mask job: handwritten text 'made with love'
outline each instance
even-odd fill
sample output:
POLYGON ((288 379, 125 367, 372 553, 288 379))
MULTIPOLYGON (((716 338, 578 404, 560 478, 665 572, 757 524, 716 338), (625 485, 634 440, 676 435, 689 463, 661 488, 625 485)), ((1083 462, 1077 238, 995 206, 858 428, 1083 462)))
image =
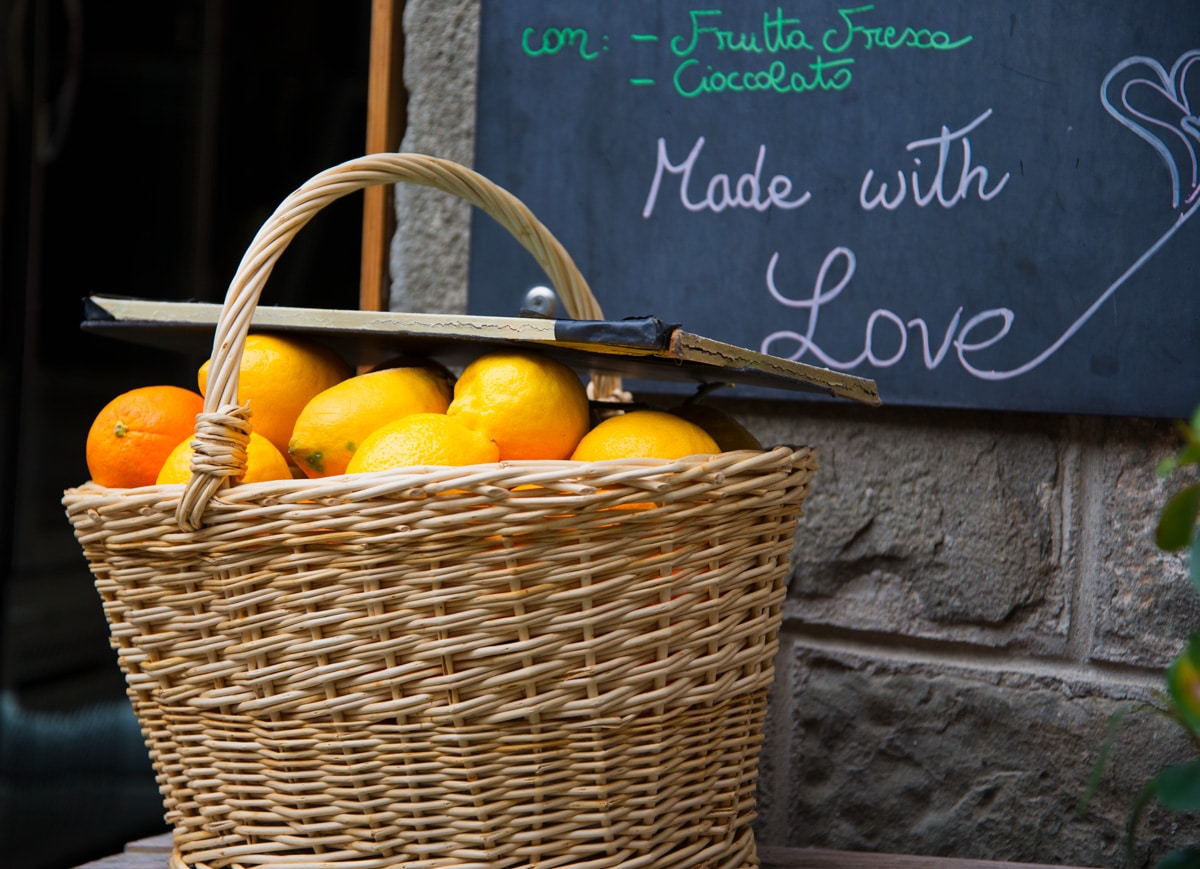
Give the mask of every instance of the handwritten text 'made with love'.
MULTIPOLYGON (((834 302, 850 285, 858 262, 852 249, 839 245, 827 254, 818 269, 811 293, 793 295, 780 289, 778 278, 780 252, 773 252, 765 269, 766 287, 774 301, 808 315, 804 328, 776 331, 762 340, 762 351, 797 361, 809 355, 827 367, 850 371, 865 363, 881 369, 897 364, 908 353, 910 333, 919 341, 924 364, 929 371, 941 365, 952 346, 962 368, 975 376, 988 374, 971 363, 969 355, 1001 341, 1011 329, 1015 314, 1008 308, 994 308, 976 312, 963 322, 964 309, 959 307, 938 340, 923 316, 904 317, 884 307, 872 311, 865 320, 862 350, 850 358, 837 358, 821 346, 816 336, 821 308, 834 302)), ((896 211, 904 207, 949 209, 970 197, 986 203, 1000 195, 1010 180, 1009 172, 995 178, 987 166, 975 161, 969 136, 993 114, 990 108, 965 125, 953 130, 943 124, 939 134, 907 143, 913 166, 905 170, 895 169, 895 184, 868 167, 859 188, 859 206, 864 210, 896 211)), ((707 182, 697 170, 706 140, 699 136, 685 157, 674 159, 666 139, 658 139, 655 169, 640 216, 650 220, 664 204, 667 186, 674 185, 675 199, 685 212, 718 214, 731 210, 797 210, 812 203, 812 194, 786 174, 764 175, 768 148, 759 145, 753 168, 736 176, 720 171, 709 176, 707 182)))

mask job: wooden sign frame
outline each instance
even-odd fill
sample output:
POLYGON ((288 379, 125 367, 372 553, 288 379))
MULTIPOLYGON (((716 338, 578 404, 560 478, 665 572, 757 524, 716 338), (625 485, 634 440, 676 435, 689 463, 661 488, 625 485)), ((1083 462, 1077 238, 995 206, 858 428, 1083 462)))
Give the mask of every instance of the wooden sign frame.
MULTIPOLYGON (((402 21, 405 0, 372 0, 366 139, 366 154, 398 151, 405 130, 407 95, 403 85, 404 39, 402 21)), ((368 311, 384 311, 388 309, 389 289, 389 256, 391 239, 395 229, 395 213, 389 187, 374 186, 364 190, 363 221, 359 308, 368 311)))

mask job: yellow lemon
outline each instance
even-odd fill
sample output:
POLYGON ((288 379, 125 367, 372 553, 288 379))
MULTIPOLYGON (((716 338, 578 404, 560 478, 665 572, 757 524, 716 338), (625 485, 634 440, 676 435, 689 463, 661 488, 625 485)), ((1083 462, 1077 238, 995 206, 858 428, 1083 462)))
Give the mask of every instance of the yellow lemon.
POLYGON ((438 413, 414 413, 388 423, 369 434, 354 453, 347 468, 348 473, 368 472, 407 467, 431 465, 447 465, 454 466, 496 462, 500 454, 497 445, 483 434, 467 427, 459 419, 438 413))
POLYGON ((444 375, 427 367, 398 367, 379 370, 348 378, 317 394, 304 407, 296 420, 288 447, 289 454, 306 475, 313 478, 345 473, 352 456, 368 435, 385 424, 413 413, 445 413, 451 398, 452 382, 444 375))
MULTIPOLYGON (((296 419, 309 400, 322 391, 353 375, 353 370, 335 351, 317 342, 302 337, 273 334, 252 334, 247 337, 240 366, 238 396, 252 411, 251 421, 254 429, 272 442, 281 453, 286 453, 296 419)), ((206 394, 210 361, 205 362, 198 371, 198 384, 202 394, 206 394)))
POLYGON ((579 377, 567 366, 547 356, 535 352, 506 350, 488 353, 471 362, 458 378, 447 414, 483 434, 498 444, 500 459, 566 459, 589 428, 590 412, 586 389, 579 377))
MULTIPOLYGON (((244 483, 292 479, 292 470, 283 454, 265 437, 257 432, 251 432, 247 447, 247 467, 245 473, 235 482, 244 483)), ((191 443, 194 437, 190 436, 175 447, 168 456, 158 474, 157 484, 169 484, 186 483, 191 475, 191 463, 193 452, 191 443)))
POLYGON ((636 410, 603 420, 583 437, 570 458, 580 461, 596 461, 627 458, 648 458, 675 459, 693 455, 718 453, 720 449, 715 440, 698 425, 667 412, 654 410, 636 410))

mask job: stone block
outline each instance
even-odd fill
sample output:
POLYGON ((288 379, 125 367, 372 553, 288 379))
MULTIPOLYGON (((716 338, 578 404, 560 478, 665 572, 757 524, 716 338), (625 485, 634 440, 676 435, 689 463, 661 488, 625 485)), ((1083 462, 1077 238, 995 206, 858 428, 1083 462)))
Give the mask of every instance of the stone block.
MULTIPOLYGON (((1084 866, 1121 866, 1125 823, 1143 781, 1163 763, 1187 760, 1189 746, 1181 731, 1158 715, 1144 715, 1122 730, 1102 784, 1085 817, 1076 813, 1112 715, 1131 695, 1147 695, 1146 685, 1093 684, 1072 675, 1017 673, 983 669, 949 668, 807 649, 797 641, 791 665, 790 696, 777 692, 772 702, 790 705, 790 743, 768 748, 792 766, 785 793, 775 793, 765 801, 775 808, 762 832, 768 844, 1084 866)), ((1140 854, 1161 856, 1179 844, 1179 817, 1154 809, 1141 828, 1140 854)), ((779 774, 762 784, 781 786, 779 774)))
MULTIPOLYGON (((408 94, 407 127, 400 149, 448 159, 471 167, 474 161, 475 92, 479 27, 479 0, 456 0, 453 4, 434 0, 409 0, 404 7, 405 50, 404 83, 408 94)), ((466 310, 471 207, 462 200, 432 189, 408 184, 395 186, 394 198, 398 228, 388 254, 391 279, 390 310, 438 313, 460 313, 466 310)))
POLYGON ((1072 579, 1064 568, 1064 544, 1073 522, 1062 463, 1071 461, 1061 445, 1063 423, 1053 417, 761 402, 729 406, 763 441, 813 444, 820 449, 820 465, 798 534, 787 611, 789 619, 832 627, 1026 649, 1058 655, 1067 645, 1072 579))
POLYGON ((1185 556, 1163 552, 1155 546, 1154 533, 1160 511, 1180 483, 1195 474, 1161 479, 1156 471, 1160 460, 1174 454, 1181 444, 1180 436, 1170 421, 1094 420, 1088 425, 1084 482, 1095 511, 1089 522, 1095 528, 1090 569, 1083 588, 1093 599, 1095 630, 1091 657, 1096 660, 1160 667, 1178 653, 1190 631, 1200 630, 1200 596, 1190 582, 1185 556))

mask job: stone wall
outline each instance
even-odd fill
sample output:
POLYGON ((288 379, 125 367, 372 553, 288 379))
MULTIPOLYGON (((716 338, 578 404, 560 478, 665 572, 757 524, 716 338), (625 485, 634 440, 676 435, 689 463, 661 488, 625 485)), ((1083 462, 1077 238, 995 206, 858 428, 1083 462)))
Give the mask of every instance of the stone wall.
MULTIPOLYGON (((1124 730, 1097 798, 1085 818, 1075 812, 1113 712, 1129 701, 1149 699, 1161 683, 1161 669, 1200 620, 1200 604, 1180 559, 1161 555, 1153 546, 1152 525, 1168 491, 1155 474, 1156 463, 1178 446, 1172 424, 1143 420, 900 409, 780 401, 740 402, 725 405, 766 442, 808 443, 821 448, 822 464, 799 531, 762 764, 758 828, 760 843, 1092 866, 1122 866, 1125 820, 1146 775, 1163 762, 1185 758, 1181 735, 1156 715, 1124 730)), ((478 0, 407 0, 405 77, 410 113, 403 149, 472 162, 478 0)), ((461 312, 466 302, 468 207, 434 191, 397 188, 398 232, 392 248, 393 309, 461 312)), ((1161 855, 1189 829, 1176 816, 1152 812, 1142 828, 1141 863, 1161 855)))

